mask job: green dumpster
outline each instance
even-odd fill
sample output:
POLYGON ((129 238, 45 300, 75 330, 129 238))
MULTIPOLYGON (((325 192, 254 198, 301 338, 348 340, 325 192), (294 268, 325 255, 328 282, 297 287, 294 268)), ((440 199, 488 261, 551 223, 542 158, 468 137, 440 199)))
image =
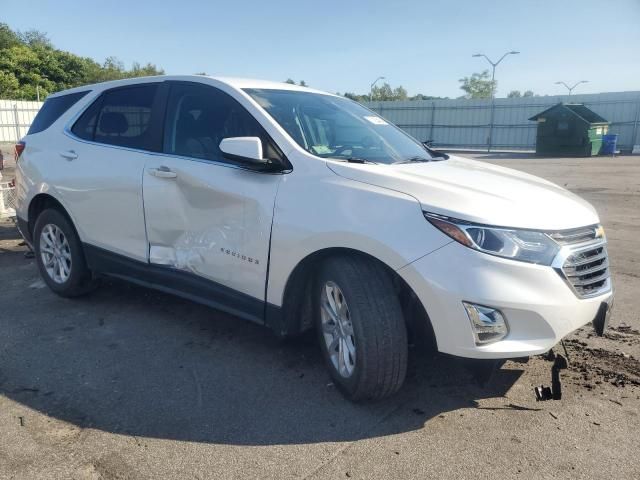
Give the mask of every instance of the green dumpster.
POLYGON ((602 136, 608 133, 609 122, 582 104, 571 104, 559 103, 528 119, 537 122, 536 154, 547 156, 592 156, 598 154, 602 145, 602 136))

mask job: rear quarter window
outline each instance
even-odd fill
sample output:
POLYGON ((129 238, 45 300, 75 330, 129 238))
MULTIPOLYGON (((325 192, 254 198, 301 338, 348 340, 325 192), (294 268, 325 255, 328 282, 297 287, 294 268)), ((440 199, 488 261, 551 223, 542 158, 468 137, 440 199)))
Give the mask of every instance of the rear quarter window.
POLYGON ((36 116, 27 133, 28 135, 42 132, 48 128, 70 108, 88 93, 90 92, 86 91, 74 93, 53 97, 46 100, 36 116))
POLYGON ((71 130, 79 138, 105 144, 151 150, 152 139, 150 130, 153 106, 158 84, 152 83, 148 84, 135 85, 108 90, 92 103, 90 107, 82 114, 71 130))

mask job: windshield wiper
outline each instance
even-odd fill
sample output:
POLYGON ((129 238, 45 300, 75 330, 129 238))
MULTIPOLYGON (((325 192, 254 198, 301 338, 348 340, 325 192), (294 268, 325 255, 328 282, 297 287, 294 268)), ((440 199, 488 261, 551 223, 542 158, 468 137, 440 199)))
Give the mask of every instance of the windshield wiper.
POLYGON ((397 164, 401 164, 417 162, 430 162, 435 160, 431 158, 426 158, 418 156, 414 156, 402 161, 394 162, 397 164))
POLYGON ((375 162, 361 158, 357 157, 339 158, 341 157, 326 157, 324 158, 329 158, 335 160, 341 161, 345 161, 350 163, 369 164, 377 164, 377 162, 375 162))

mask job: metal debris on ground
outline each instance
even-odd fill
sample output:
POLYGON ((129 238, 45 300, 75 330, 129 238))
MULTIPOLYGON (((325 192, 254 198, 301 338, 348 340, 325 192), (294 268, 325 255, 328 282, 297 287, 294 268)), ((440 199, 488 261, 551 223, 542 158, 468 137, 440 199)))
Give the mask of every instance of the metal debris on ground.
POLYGON ((568 351, 565 344, 564 340, 565 339, 561 340, 561 344, 563 348, 566 358, 566 363, 570 363, 570 358, 568 352, 568 351))
POLYGON ((547 352, 541 355, 544 360, 549 361, 554 361, 555 359, 555 354, 552 347, 548 352, 547 352))
POLYGON ((562 389, 560 379, 560 370, 566 369, 568 366, 568 362, 563 356, 558 354, 555 359, 554 364, 552 368, 552 391, 554 400, 560 400, 562 396, 562 389))
POLYGON ((552 399, 552 392, 550 387, 547 387, 543 385, 533 388, 536 396, 536 401, 544 401, 552 399))
POLYGON ((560 370, 566 369, 568 366, 567 360, 562 355, 558 354, 555 357, 554 363, 551 370, 552 376, 552 386, 550 387, 542 385, 534 388, 534 391, 537 401, 558 400, 562 399, 562 388, 560 380, 560 370))

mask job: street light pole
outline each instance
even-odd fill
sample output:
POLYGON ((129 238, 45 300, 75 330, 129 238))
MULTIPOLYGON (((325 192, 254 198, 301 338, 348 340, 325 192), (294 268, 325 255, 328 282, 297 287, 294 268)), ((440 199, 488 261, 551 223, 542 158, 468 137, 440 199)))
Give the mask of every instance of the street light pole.
POLYGON ((372 100, 372 92, 375 85, 379 80, 385 80, 385 77, 383 76, 379 76, 370 86, 370 93, 369 97, 370 103, 372 100))
POLYGON ((484 54, 479 53, 471 55, 474 57, 484 57, 489 63, 492 67, 492 98, 496 97, 495 96, 495 88, 494 84, 495 78, 495 71, 497 66, 503 61, 506 56, 511 55, 519 54, 519 51, 509 51, 504 54, 497 62, 493 62, 489 57, 484 54))
POLYGON ((479 53, 471 55, 474 57, 483 57, 489 62, 492 67, 491 92, 491 105, 490 116, 489 135, 487 141, 487 151, 490 152, 492 143, 493 127, 494 122, 495 100, 495 71, 497 66, 503 61, 506 56, 511 55, 519 54, 519 51, 511 51, 504 53, 497 62, 493 62, 489 57, 484 54, 479 53))
POLYGON ((571 95, 573 90, 579 85, 584 83, 588 83, 588 80, 582 80, 577 82, 572 86, 571 87, 564 82, 562 81, 555 82, 555 84, 560 85, 564 85, 567 89, 569 93, 568 92, 569 97, 571 95))

